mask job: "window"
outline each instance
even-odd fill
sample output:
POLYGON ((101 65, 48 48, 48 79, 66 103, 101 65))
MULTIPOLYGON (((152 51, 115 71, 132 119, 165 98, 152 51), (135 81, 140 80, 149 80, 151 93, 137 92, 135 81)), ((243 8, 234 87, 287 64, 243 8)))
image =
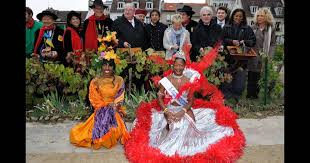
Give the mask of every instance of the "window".
POLYGON ((167 16, 166 20, 169 21, 170 21, 170 15, 167 15, 167 16))
POLYGON ((276 22, 275 29, 276 27, 276 31, 280 31, 280 26, 281 22, 276 22))
POLYGON ((223 3, 219 3, 219 7, 222 6, 224 6, 223 3))
POLYGON ((251 14, 255 14, 258 8, 258 6, 250 6, 250 8, 251 14))
POLYGON ((118 9, 124 9, 124 6, 125 2, 118 2, 117 10, 118 9))
POLYGON ((226 7, 228 7, 228 3, 224 3, 224 7, 228 8, 226 7))
POLYGON ((213 3, 213 6, 216 7, 217 7, 217 3, 213 3))
POLYGON ((139 8, 139 2, 131 2, 135 5, 134 6, 136 9, 139 8))
POLYGON ((279 46, 279 44, 284 44, 284 35, 277 35, 276 38, 276 42, 279 46))
POLYGON ((146 9, 153 9, 153 2, 146 2, 146 9))
POLYGON ((279 15, 277 16, 282 15, 283 15, 283 7, 276 7, 275 10, 276 15, 279 15))

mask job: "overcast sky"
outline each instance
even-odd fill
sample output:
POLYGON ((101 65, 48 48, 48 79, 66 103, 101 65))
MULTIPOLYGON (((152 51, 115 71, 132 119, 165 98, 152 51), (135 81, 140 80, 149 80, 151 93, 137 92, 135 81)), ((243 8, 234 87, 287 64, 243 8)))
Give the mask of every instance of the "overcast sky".
MULTIPOLYGON (((36 19, 36 15, 49 7, 52 7, 53 9, 60 10, 66 10, 87 11, 88 9, 88 0, 26 0, 26 6, 31 8, 33 10, 34 14, 33 13, 33 18, 36 19)), ((172 3, 174 2, 179 3, 183 2, 184 3, 203 3, 206 1, 204 0, 163 0, 166 2, 172 3)), ((106 0, 102 0, 104 1, 106 0)))

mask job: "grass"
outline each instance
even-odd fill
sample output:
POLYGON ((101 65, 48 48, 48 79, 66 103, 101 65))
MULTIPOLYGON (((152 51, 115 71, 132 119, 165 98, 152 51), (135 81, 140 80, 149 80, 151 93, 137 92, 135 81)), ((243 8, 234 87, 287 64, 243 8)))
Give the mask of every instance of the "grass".
POLYGON ((263 104, 263 100, 261 99, 247 99, 243 96, 237 103, 233 100, 229 100, 225 101, 225 104, 231 107, 235 113, 236 112, 239 116, 239 118, 254 119, 258 119, 265 118, 269 116, 283 116, 284 114, 284 99, 279 99, 273 100, 269 103, 266 105, 263 104))
MULTIPOLYGON (((80 99, 72 100, 68 100, 66 97, 60 96, 56 93, 52 93, 45 97, 44 98, 44 102, 40 104, 35 105, 32 109, 27 111, 26 113, 28 117, 36 117, 38 118, 42 116, 45 117, 59 116, 63 119, 77 120, 82 121, 86 120, 93 112, 93 109, 86 105, 84 100, 80 99)), ((275 116, 284 115, 284 98, 272 98, 267 105, 263 105, 263 101, 261 96, 259 99, 249 99, 245 98, 246 90, 238 102, 231 100, 225 100, 225 104, 233 109, 239 116, 239 118, 243 118, 258 119, 264 118, 268 116, 275 116)), ((145 90, 142 86, 142 89, 133 91, 129 96, 128 92, 125 96, 125 105, 127 109, 127 114, 125 117, 125 122, 133 122, 135 118, 135 113, 137 108, 141 102, 149 102, 156 98, 156 91, 152 90, 145 90)))

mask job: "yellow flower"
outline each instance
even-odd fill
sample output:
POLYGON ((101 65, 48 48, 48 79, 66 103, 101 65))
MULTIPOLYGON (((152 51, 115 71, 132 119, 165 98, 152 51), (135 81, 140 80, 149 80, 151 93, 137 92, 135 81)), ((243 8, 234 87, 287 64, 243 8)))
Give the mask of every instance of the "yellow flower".
POLYGON ((103 38, 99 38, 99 36, 97 39, 99 42, 103 42, 104 41, 103 38))
POLYGON ((99 48, 98 46, 98 51, 101 52, 106 50, 106 45, 105 44, 101 44, 99 48))
POLYGON ((107 35, 107 36, 103 38, 104 41, 111 42, 112 36, 111 35, 107 35))
POLYGON ((114 50, 110 50, 112 51, 105 52, 105 57, 104 58, 108 60, 112 59, 116 59, 117 56, 116 55, 114 52, 114 50))
POLYGON ((115 64, 120 64, 120 60, 118 56, 116 56, 118 57, 114 60, 115 64))

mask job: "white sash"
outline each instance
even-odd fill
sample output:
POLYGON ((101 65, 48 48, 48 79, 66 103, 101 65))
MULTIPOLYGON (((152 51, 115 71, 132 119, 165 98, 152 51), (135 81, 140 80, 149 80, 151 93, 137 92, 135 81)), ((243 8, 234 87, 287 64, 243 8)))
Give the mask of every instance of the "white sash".
POLYGON ((188 103, 186 98, 185 100, 181 95, 177 100, 176 97, 179 92, 178 91, 168 79, 168 78, 165 77, 163 78, 158 82, 161 83, 172 98, 180 105, 184 106, 188 103))

